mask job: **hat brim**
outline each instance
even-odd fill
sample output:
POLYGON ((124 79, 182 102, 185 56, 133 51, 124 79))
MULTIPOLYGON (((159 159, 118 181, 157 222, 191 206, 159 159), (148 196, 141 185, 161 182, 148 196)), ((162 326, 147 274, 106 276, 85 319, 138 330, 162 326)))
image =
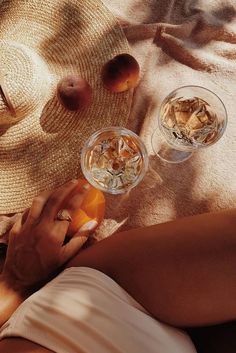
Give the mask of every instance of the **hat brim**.
POLYGON ((0 214, 19 212, 30 206, 33 198, 46 189, 53 189, 73 178, 81 176, 80 161, 80 152, 84 143, 93 132, 103 127, 110 126, 125 126, 129 116, 133 93, 132 90, 117 94, 112 93, 104 88, 101 79, 101 67, 114 56, 121 53, 130 53, 130 48, 123 32, 115 18, 100 1, 86 0, 51 0, 47 1, 31 0, 22 0, 20 6, 18 1, 6 1, 1 1, 0 10, 1 14, 0 25, 0 40, 7 40, 20 43, 35 50, 45 62, 51 75, 47 93, 39 103, 38 107, 35 111, 13 126, 0 132, 0 214), (83 109, 77 112, 66 111, 59 103, 56 97, 56 86, 61 77, 73 73, 78 74, 87 79, 93 89, 93 104, 87 109, 83 109))

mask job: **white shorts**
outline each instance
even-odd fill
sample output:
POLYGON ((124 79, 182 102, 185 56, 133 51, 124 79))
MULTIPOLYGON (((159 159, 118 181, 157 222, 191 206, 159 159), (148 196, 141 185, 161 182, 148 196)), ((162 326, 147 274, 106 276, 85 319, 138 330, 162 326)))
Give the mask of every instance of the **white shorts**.
POLYGON ((22 303, 8 321, 0 330, 0 338, 15 336, 22 337, 39 344, 58 353, 77 353, 79 349, 86 353, 197 353, 188 335, 183 331, 159 322, 153 318, 150 314, 113 280, 104 274, 94 269, 83 267, 73 267, 66 270, 45 286, 22 303))

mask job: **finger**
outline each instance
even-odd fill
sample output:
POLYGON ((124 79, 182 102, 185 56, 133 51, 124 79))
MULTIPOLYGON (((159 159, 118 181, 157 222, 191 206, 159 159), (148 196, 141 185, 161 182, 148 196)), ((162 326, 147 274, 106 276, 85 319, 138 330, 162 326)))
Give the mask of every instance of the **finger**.
POLYGON ((69 227, 70 222, 74 221, 73 220, 73 217, 74 211, 79 210, 81 206, 83 201, 86 194, 90 189, 92 187, 88 184, 85 184, 80 192, 71 197, 66 203, 66 209, 60 209, 57 213, 56 217, 55 218, 55 223, 60 223, 64 221, 67 223, 67 227, 69 227))
POLYGON ((62 248, 60 256, 60 266, 64 265, 64 264, 77 254, 88 238, 87 236, 75 236, 77 237, 73 237, 66 245, 65 244, 62 248))
POLYGON ((30 208, 28 208, 23 212, 22 217, 22 226, 26 221, 27 219, 29 214, 30 208))
POLYGON ((46 203, 52 192, 52 190, 46 190, 33 199, 30 209, 25 211, 23 222, 24 224, 24 219, 26 225, 31 225, 40 219, 41 214, 44 207, 46 203))
POLYGON ((98 222, 95 220, 90 220, 81 227, 79 229, 75 235, 74 234, 73 238, 77 236, 88 236, 95 230, 98 225, 98 222))
POLYGON ((66 221, 69 223, 72 221, 73 221, 73 217, 74 211, 78 210, 81 206, 85 196, 87 194, 91 187, 90 184, 85 184, 81 190, 81 191, 72 196, 66 203, 66 209, 61 209, 57 210, 56 216, 54 218, 56 222, 66 221))
POLYGON ((82 226, 73 237, 67 244, 63 246, 61 256, 61 265, 62 265, 76 255, 83 245, 84 245, 88 238, 92 233, 94 231, 98 224, 96 220, 91 220, 82 226))
POLYGON ((66 203, 66 207, 69 212, 73 213, 74 210, 78 210, 80 208, 85 196, 90 189, 91 189, 91 185, 87 183, 87 184, 84 185, 79 193, 77 193, 70 198, 66 203))
MULTIPOLYGON (((70 223, 67 221, 59 221, 55 223, 54 222, 53 230, 53 234, 55 234, 57 239, 62 244, 64 243, 66 234, 67 234, 70 223)), ((72 238, 74 238, 78 236, 81 237, 86 237, 88 238, 91 233, 95 230, 98 225, 98 222, 95 220, 90 220, 81 227, 78 230, 73 236, 72 238)))
POLYGON ((45 206, 42 212, 42 218, 46 217, 52 220, 54 220, 60 208, 62 203, 65 199, 72 191, 76 186, 78 182, 77 180, 71 180, 71 181, 65 184, 59 188, 54 191, 49 197, 45 206))
POLYGON ((22 215, 19 215, 19 216, 14 224, 11 229, 9 233, 10 238, 12 236, 13 236, 17 235, 20 231, 22 227, 22 215))
POLYGON ((66 221, 58 221, 53 224, 53 234, 55 234, 55 236, 60 244, 62 245, 64 242, 66 235, 67 234, 70 222, 66 221))

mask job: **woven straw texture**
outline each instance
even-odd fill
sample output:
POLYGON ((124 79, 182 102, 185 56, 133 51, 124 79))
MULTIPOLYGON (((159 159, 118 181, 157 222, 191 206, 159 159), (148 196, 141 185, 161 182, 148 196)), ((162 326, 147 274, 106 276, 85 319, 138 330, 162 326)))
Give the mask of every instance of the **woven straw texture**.
POLYGON ((93 132, 102 127, 114 125, 125 126, 129 115, 132 98, 132 91, 116 94, 111 93, 104 88, 101 81, 101 69, 104 63, 111 59, 115 55, 130 51, 127 41, 121 29, 113 16, 99 0, 21 0, 19 5, 19 1, 15 0, 9 1, 0 1, 0 47, 1 65, 0 74, 4 79, 4 84, 16 113, 16 118, 12 118, 4 101, 0 97, 0 124, 19 120, 10 126, 0 125, 0 214, 19 212, 30 206, 32 199, 43 190, 57 187, 70 179, 81 176, 80 163, 80 151, 85 141, 93 132), (59 80, 64 76, 73 73, 78 74, 87 79, 93 89, 93 103, 88 109, 77 112, 66 111, 59 103, 56 97, 56 87, 59 80))

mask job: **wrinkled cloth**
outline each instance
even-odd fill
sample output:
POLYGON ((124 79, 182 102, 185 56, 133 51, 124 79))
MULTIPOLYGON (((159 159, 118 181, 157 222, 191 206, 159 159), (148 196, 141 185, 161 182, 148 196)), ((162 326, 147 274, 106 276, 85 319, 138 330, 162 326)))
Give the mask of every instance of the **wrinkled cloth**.
POLYGON ((235 207, 236 203, 236 125, 235 121, 236 101, 235 97, 236 69, 236 1, 226 0, 143 0, 103 0, 120 22, 136 57, 141 67, 141 81, 134 93, 134 99, 128 127, 140 134, 148 150, 150 168, 144 180, 124 199, 114 196, 109 197, 107 217, 118 222, 128 219, 121 229, 135 228, 168 221, 185 216, 235 207), (216 93, 224 102, 228 115, 228 125, 222 138, 215 144, 196 153, 186 162, 178 164, 170 164, 163 162, 154 154, 151 144, 151 135, 157 127, 158 111, 162 101, 170 92, 179 87, 186 85, 198 85, 209 89, 216 93))
POLYGON ((235 121, 236 101, 235 97, 236 67, 236 1, 226 0, 102 0, 116 17, 122 26, 133 52, 141 67, 141 80, 135 91, 128 127, 138 133, 142 138, 148 150, 150 168, 145 178, 129 195, 121 196, 113 196, 107 195, 107 207, 106 218, 96 235, 97 240, 107 236, 120 229, 125 229, 165 222, 185 216, 235 207, 236 195, 236 182, 235 178, 236 166, 236 126, 235 121), (187 161, 178 165, 166 164, 156 157, 151 147, 151 136, 153 131, 157 126, 158 110, 162 101, 172 90, 184 85, 200 85, 213 91, 224 101, 228 114, 228 125, 223 137, 215 145, 197 152, 187 161))
POLYGON ((194 346, 187 334, 182 330, 167 325, 156 320, 118 284, 102 272, 86 267, 73 267, 67 269, 38 291, 25 300, 5 324, 0 329, 0 340, 9 337, 20 337, 25 338, 57 353, 76 353, 80 352, 113 353, 124 353, 128 352, 145 353, 196 353, 194 346))

